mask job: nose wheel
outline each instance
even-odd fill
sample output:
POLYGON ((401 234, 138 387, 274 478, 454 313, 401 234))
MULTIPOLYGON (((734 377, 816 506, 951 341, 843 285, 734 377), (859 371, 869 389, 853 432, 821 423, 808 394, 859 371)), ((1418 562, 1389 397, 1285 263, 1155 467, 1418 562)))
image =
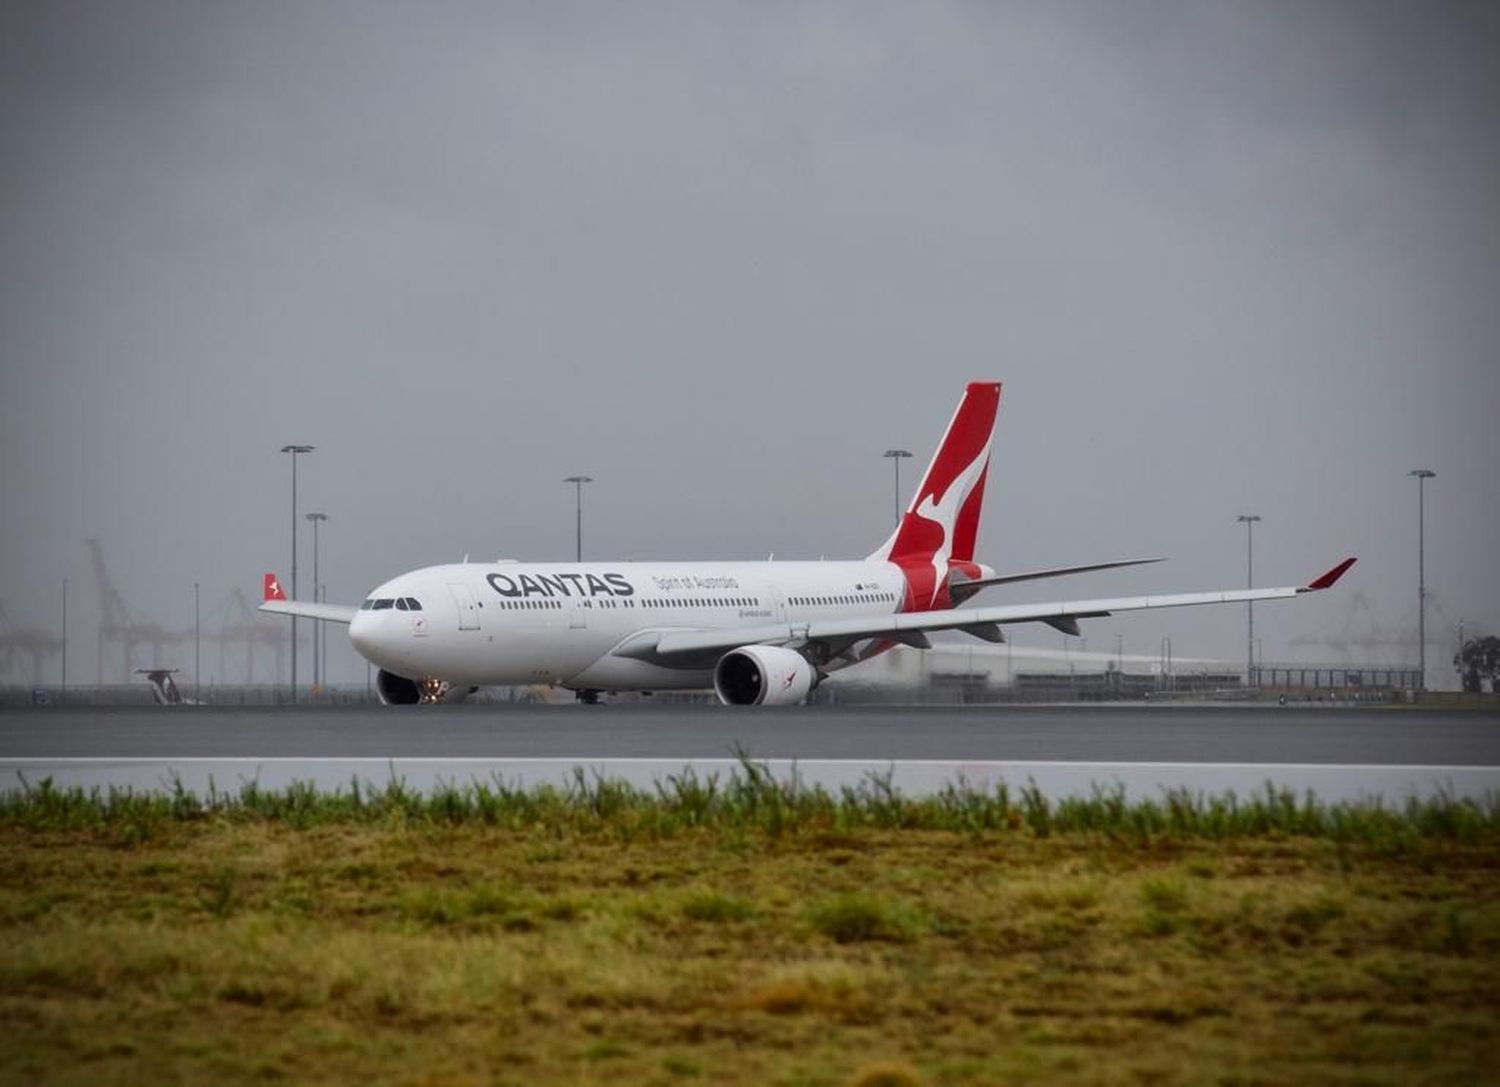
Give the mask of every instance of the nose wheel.
POLYGON ((420 680, 418 684, 420 704, 436 704, 442 702, 449 686, 446 681, 429 677, 420 680))

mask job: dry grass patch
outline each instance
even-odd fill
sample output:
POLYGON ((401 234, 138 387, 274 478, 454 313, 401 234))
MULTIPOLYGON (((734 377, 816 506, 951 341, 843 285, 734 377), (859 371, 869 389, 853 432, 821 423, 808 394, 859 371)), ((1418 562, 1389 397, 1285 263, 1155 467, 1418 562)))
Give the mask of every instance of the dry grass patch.
MULTIPOLYGON (((308 796, 263 801, 275 811, 124 812, 119 822, 51 797, 39 811, 0 811, 0 1082, 648 1083, 805 1084, 1202 1081, 1370 1083, 1481 1082, 1500 1066, 1500 835, 1460 813, 1429 824, 1369 822, 1389 835, 1156 833, 1069 828, 1057 813, 1015 804, 1015 825, 960 804, 951 815, 973 824, 943 830, 881 799, 861 815, 832 807, 799 828, 795 798, 757 799, 734 824, 701 795, 679 826, 622 794, 606 793, 581 812, 538 799, 530 816, 452 806, 423 814, 398 796, 387 809, 324 811, 308 796)), ((1129 820, 1105 804, 1076 818, 1129 820)))

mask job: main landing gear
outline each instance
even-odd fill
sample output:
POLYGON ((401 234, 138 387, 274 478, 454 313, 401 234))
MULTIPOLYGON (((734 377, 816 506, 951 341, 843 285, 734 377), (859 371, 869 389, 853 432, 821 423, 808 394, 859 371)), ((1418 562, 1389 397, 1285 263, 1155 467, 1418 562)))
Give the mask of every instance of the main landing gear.
POLYGON ((601 691, 596 689, 580 689, 575 692, 575 696, 579 703, 586 705, 595 705, 599 704, 601 691))

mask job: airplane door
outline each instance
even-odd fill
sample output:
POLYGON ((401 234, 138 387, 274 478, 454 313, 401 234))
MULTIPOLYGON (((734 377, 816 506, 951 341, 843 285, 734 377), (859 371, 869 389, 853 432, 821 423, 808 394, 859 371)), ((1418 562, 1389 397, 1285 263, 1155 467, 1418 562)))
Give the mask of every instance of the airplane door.
POLYGON ((569 614, 569 629, 583 629, 587 627, 589 602, 580 598, 573 598, 568 602, 569 614))
POLYGON ((480 630, 479 612, 473 595, 469 588, 461 582, 449 583, 448 587, 458 611, 458 630, 480 630))

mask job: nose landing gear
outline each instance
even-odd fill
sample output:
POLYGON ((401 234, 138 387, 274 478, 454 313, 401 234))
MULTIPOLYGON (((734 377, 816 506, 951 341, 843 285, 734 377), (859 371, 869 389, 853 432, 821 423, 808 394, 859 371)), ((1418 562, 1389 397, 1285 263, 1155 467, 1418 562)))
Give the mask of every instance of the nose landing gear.
POLYGON ((420 694, 419 703, 424 704, 433 704, 443 702, 449 687, 448 682, 440 679, 428 677, 418 681, 418 687, 420 694))

